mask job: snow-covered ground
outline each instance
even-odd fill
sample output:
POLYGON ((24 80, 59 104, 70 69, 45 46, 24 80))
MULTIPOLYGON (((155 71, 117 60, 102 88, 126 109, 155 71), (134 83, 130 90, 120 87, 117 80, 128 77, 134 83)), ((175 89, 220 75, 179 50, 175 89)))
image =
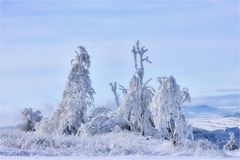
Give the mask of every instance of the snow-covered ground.
MULTIPOLYGON (((0 160, 33 160, 73 160, 77 159, 104 160, 112 159, 117 160, 145 160, 166 159, 170 160, 175 159, 183 160, 194 159, 198 160, 207 159, 231 159, 235 160, 240 158, 240 150, 230 151, 224 151, 213 145, 209 142, 202 140, 198 140, 195 142, 187 142, 183 145, 178 147, 173 147, 169 141, 163 140, 159 140, 148 137, 143 137, 133 133, 126 132, 112 133, 88 137, 82 137, 48 136, 38 135, 34 133, 26 133, 13 130, 4 130, 0 132, 0 160)), ((239 127, 239 119, 231 117, 200 117, 187 120, 195 127, 208 130, 225 129, 225 127, 239 127)))
POLYGON ((51 136, 37 135, 34 133, 26 133, 18 131, 2 131, 0 134, 1 139, 0 144, 0 155, 8 155, 19 156, 17 155, 31 156, 35 155, 40 156, 70 156, 74 155, 79 156, 108 156, 131 155, 169 155, 208 156, 212 157, 213 156, 225 157, 228 156, 216 147, 205 141, 200 140, 196 142, 186 142, 185 144, 178 147, 173 147, 169 140, 162 140, 154 139, 150 137, 145 137, 129 132, 124 132, 104 134, 100 135, 87 137, 61 136, 51 136))
POLYGON ((213 116, 203 116, 199 117, 191 118, 187 119, 188 123, 192 125, 193 127, 205 129, 211 131, 219 129, 223 129, 223 130, 227 127, 231 128, 232 127, 236 127, 240 128, 240 121, 239 117, 231 117, 213 116))
POLYGON ((104 156, 92 157, 78 156, 74 156, 50 157, 37 157, 39 156, 32 157, 28 157, 18 156, 12 157, 0 156, 0 159, 3 160, 214 160, 212 159, 221 160, 228 160, 226 159, 233 160, 237 160, 240 158, 236 157, 227 158, 219 157, 203 157, 205 158, 201 157, 184 156, 167 155, 157 156, 150 156, 136 155, 133 155, 129 156, 104 156))

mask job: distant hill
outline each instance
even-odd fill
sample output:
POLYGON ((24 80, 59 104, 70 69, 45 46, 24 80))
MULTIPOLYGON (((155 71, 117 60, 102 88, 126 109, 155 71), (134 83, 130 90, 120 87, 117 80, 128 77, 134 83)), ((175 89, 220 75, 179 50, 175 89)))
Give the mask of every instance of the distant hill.
POLYGON ((217 108, 212 106, 206 105, 202 104, 204 105, 202 105, 186 106, 181 109, 183 109, 183 113, 188 117, 194 116, 211 115, 217 115, 224 116, 229 114, 230 116, 230 112, 223 110, 221 110, 217 108))
POLYGON ((225 115, 224 117, 233 117, 240 118, 240 112, 235 112, 237 113, 225 115))

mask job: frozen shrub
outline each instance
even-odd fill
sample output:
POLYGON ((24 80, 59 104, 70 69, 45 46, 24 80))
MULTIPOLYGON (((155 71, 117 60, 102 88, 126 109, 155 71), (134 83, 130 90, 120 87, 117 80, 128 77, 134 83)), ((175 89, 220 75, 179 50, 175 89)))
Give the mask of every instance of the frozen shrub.
POLYGON ((224 145, 224 149, 229 150, 234 150, 239 148, 239 147, 236 143, 236 142, 235 138, 234 133, 230 132, 229 135, 229 141, 224 145))
POLYGON ((93 109, 90 113, 89 119, 91 120, 92 119, 99 116, 105 116, 110 117, 111 113, 112 115, 112 110, 109 109, 104 107, 100 107, 93 109))
POLYGON ((18 125, 17 124, 17 128, 23 131, 35 131, 35 127, 36 123, 41 121, 42 117, 41 112, 37 110, 37 111, 34 112, 32 108, 25 108, 22 112, 22 123, 18 125))

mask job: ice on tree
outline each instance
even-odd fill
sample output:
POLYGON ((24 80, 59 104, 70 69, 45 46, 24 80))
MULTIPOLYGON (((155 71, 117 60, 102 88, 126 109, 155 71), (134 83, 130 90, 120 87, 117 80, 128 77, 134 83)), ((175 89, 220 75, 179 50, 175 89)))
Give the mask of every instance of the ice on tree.
POLYGON ((99 107, 94 109, 90 112, 89 119, 88 117, 89 121, 90 121, 96 117, 101 116, 105 116, 110 117, 112 113, 112 110, 104 107, 99 107))
POLYGON ((137 41, 135 46, 133 46, 132 52, 134 57, 135 67, 135 73, 131 80, 129 84, 129 88, 126 91, 119 109, 118 112, 122 120, 128 127, 130 131, 139 132, 143 135, 152 135, 154 131, 154 124, 149 109, 149 105, 151 101, 153 94, 152 90, 147 87, 147 83, 145 84, 143 83, 144 73, 144 65, 143 65, 145 61, 149 63, 151 63, 148 57, 144 57, 144 53, 148 50, 144 48, 146 47, 140 47, 139 45, 139 41, 137 41))
POLYGON ((191 127, 187 123, 181 109, 184 103, 190 101, 190 95, 187 88, 181 89, 173 76, 158 78, 158 86, 156 90, 148 84, 153 79, 144 80, 144 75, 145 71, 144 66, 145 62, 151 63, 148 56, 144 56, 148 49, 141 47, 138 40, 136 44, 132 49, 135 71, 127 87, 120 85, 115 82, 110 84, 118 109, 114 111, 104 107, 93 108, 90 113, 89 108, 93 106, 94 98, 93 99, 94 92, 89 74, 90 62, 90 57, 84 47, 80 46, 75 58, 71 62, 71 68, 61 102, 56 109, 52 116, 42 119, 40 111, 34 111, 30 108, 26 108, 22 113, 23 117, 23 122, 17 126, 20 130, 27 131, 38 131, 34 133, 26 133, 13 130, 0 133, 0 145, 2 148, 0 154, 13 155, 69 155, 74 154, 101 155, 144 154, 152 154, 156 155, 173 153, 179 150, 182 154, 186 154, 182 151, 187 150, 186 155, 190 153, 199 154, 204 154, 209 153, 215 155, 227 155, 217 148, 220 147, 222 150, 223 144, 225 150, 234 150, 239 148, 238 143, 239 139, 235 140, 234 134, 230 133, 229 141, 226 140, 229 131, 234 132, 236 136, 240 132, 238 127, 226 129, 225 131, 208 131, 196 128, 194 129, 195 141, 189 141, 186 139, 192 139, 192 132, 191 127), (68 137, 55 134, 76 135, 82 137, 68 137), (117 89, 121 90, 123 94, 120 99, 117 89), (173 149, 170 143, 174 146, 180 145, 177 149, 173 149), (41 135, 41 133, 47 133, 53 135, 41 135), (153 138, 147 137, 142 136, 150 136, 153 138), (89 135, 97 135, 92 137, 89 135), (157 140, 154 138, 161 138, 157 140), (129 132, 135 132, 134 134, 129 132), (167 141, 161 139, 167 139, 167 141))
POLYGON ((89 75, 90 57, 84 47, 79 47, 80 51, 71 62, 72 68, 68 77, 68 82, 63 95, 63 99, 54 113, 52 117, 43 119, 42 122, 37 124, 37 129, 40 133, 44 132, 51 133, 61 133, 69 135, 92 135, 111 132, 117 128, 122 130, 126 129, 133 132, 137 132, 147 136, 161 137, 172 140, 173 145, 177 145, 182 140, 190 136, 189 127, 186 123, 184 116, 181 112, 181 107, 183 103, 190 100, 190 98, 187 87, 180 91, 180 87, 172 76, 168 78, 166 77, 159 78, 159 86, 156 92, 148 83, 152 80, 151 78, 144 82, 144 66, 145 62, 150 63, 149 57, 144 55, 148 50, 141 46, 138 40, 132 50, 134 61, 135 72, 131 79, 127 88, 119 85, 119 89, 123 92, 123 96, 120 101, 119 95, 117 92, 118 86, 116 82, 110 84, 118 109, 112 112, 103 107, 93 109, 93 112, 89 115, 87 115, 87 109, 93 105, 93 97, 94 91, 91 85, 91 81, 89 75))
POLYGON ((22 112, 22 123, 18 125, 17 124, 17 128, 23 131, 35 131, 35 127, 36 123, 41 121, 43 117, 42 118, 41 112, 37 110, 38 111, 33 111, 33 109, 31 108, 25 108, 22 112))
POLYGON ((118 131, 122 129, 123 128, 122 123, 122 121, 114 114, 113 114, 112 110, 109 109, 104 107, 98 107, 100 108, 96 108, 91 112, 89 117, 89 121, 81 126, 78 131, 77 135, 79 136, 90 135, 94 135, 98 134, 109 133, 118 130, 118 131))
POLYGON ((180 141, 185 139, 191 137, 191 130, 190 126, 187 125, 185 118, 181 111, 182 104, 185 102, 190 100, 190 97, 187 89, 185 88, 184 90, 180 90, 180 87, 176 82, 175 78, 172 76, 168 77, 162 77, 158 78, 159 85, 155 95, 153 97, 150 109, 153 115, 153 118, 155 126, 160 132, 162 137, 167 139, 171 139, 173 144, 173 145, 177 145, 180 141))
POLYGON ((121 130, 121 123, 118 118, 116 118, 105 116, 97 116, 92 119, 92 120, 87 123, 82 125, 79 129, 78 132, 78 136, 89 135, 95 135, 99 134, 108 133, 112 132, 116 130, 121 130))
POLYGON ((72 67, 69 74, 67 84, 63 94, 62 102, 58 106, 57 110, 54 113, 52 117, 44 119, 42 123, 38 124, 38 130, 41 132, 45 132, 50 133, 54 132, 69 135, 75 135, 82 124, 86 123, 87 119, 87 114, 86 116, 87 109, 93 105, 94 97, 93 99, 94 90, 91 85, 91 80, 89 76, 90 61, 90 57, 84 47, 79 46, 79 52, 75 51, 77 56, 71 62, 72 67))

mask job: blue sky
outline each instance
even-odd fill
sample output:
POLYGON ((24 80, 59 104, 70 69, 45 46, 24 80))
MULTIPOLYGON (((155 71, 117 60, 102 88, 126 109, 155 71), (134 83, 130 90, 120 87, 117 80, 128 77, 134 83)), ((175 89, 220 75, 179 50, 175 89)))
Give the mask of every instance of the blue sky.
MULTIPOLYGON (((1 1, 1 30, 0 91, 0 109, 1 125, 14 125, 19 119, 19 113, 25 106, 40 109, 45 113, 52 111, 60 101, 71 65, 70 61, 75 55, 74 51, 78 45, 84 45, 91 56, 92 64, 91 69, 91 75, 93 86, 96 90, 95 101, 96 106, 110 104, 114 98, 109 87, 108 82, 115 81, 126 86, 134 71, 131 49, 136 40, 140 40, 149 49, 147 53, 153 63, 146 66, 145 78, 174 75, 181 87, 187 86, 190 90, 191 95, 201 103, 209 103, 219 105, 239 106, 239 97, 234 102, 222 95, 239 95, 240 77, 239 28, 239 1, 130 1, 105 1, 72 1, 68 2, 58 1, 37 1, 33 2, 27 1, 1 1), (214 103, 205 98, 211 96, 220 96, 224 103, 214 103)), ((156 85, 154 80, 151 85, 156 85)))

